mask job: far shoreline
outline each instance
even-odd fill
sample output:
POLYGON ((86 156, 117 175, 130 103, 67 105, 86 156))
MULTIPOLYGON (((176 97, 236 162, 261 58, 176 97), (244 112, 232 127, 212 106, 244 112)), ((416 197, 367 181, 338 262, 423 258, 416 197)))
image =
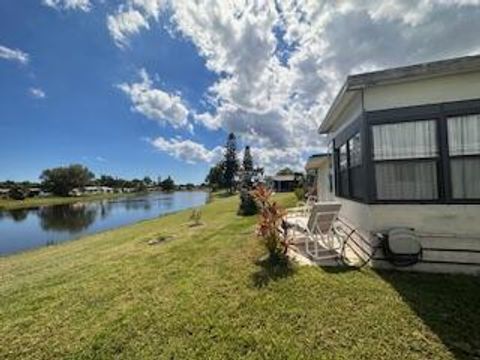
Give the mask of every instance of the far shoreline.
POLYGON ((69 204, 80 202, 87 202, 100 200, 104 200, 127 197, 151 193, 158 193, 162 192, 166 193, 179 191, 180 192, 187 192, 200 191, 209 192, 209 189, 199 189, 185 190, 166 191, 147 191, 128 193, 106 193, 83 196, 62 197, 58 196, 38 197, 28 198, 24 200, 0 199, 0 211, 18 210, 40 206, 60 205, 69 204))

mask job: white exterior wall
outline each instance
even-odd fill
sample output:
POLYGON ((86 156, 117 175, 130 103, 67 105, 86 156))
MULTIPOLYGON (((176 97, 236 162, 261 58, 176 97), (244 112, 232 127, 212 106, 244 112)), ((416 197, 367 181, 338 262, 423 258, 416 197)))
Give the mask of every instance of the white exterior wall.
POLYGON ((480 72, 476 72, 457 75, 453 75, 400 83, 387 85, 380 85, 366 88, 364 92, 364 102, 365 110, 369 111, 387 109, 410 106, 431 104, 480 98, 480 72))
POLYGON ((330 192, 329 173, 329 161, 325 159, 321 164, 317 170, 317 196, 319 201, 330 201, 334 199, 334 196, 332 192, 330 192))
MULTIPOLYGON (((423 259, 432 263, 423 262, 407 268, 401 268, 405 270, 437 272, 460 272, 474 274, 480 274, 480 223, 479 219, 480 205, 433 205, 421 204, 415 205, 411 204, 399 205, 369 205, 342 198, 337 198, 342 204, 340 217, 356 228, 358 232, 370 241, 372 247, 379 244, 373 235, 378 232, 384 232, 395 227, 413 227, 418 235, 423 248, 432 249, 442 249, 437 251, 432 250, 424 251, 423 259), (435 263, 439 261, 455 262, 460 264, 449 264, 435 263)), ((376 267, 391 268, 393 267, 385 261, 373 261, 372 265, 376 267)), ((377 255, 381 254, 381 250, 377 250, 377 255)))
POLYGON ((425 234, 432 234, 449 236, 478 237, 480 243, 480 223, 479 219, 480 211, 480 205, 447 205, 413 204, 391 205, 376 204, 370 205, 361 203, 346 199, 338 198, 337 200, 341 201, 342 207, 340 215, 348 220, 355 226, 372 233, 387 230, 394 227, 409 227, 414 228, 417 232, 425 234))

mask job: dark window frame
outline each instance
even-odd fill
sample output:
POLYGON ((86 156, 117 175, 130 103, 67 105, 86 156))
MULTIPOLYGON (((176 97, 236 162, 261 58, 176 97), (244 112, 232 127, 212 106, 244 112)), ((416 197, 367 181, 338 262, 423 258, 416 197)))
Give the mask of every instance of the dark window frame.
MULTIPOLYGON (((353 183, 354 176, 353 175, 353 170, 359 170, 359 173, 363 175, 363 150, 361 130, 360 128, 341 143, 339 143, 334 152, 334 156, 336 167, 336 196, 357 201, 364 201, 365 188, 361 189, 362 196, 356 196, 353 183), (360 143, 360 163, 352 166, 351 159, 351 140, 358 135, 360 143), (346 167, 342 168, 340 163, 341 161, 341 150, 344 146, 346 150, 346 167)), ((362 186, 365 181, 361 181, 362 186)))
POLYGON ((350 160, 349 159, 349 148, 348 141, 339 146, 338 153, 338 165, 339 173, 338 171, 339 187, 339 195, 345 198, 350 198, 350 183, 349 164, 350 160), (346 166, 342 167, 342 148, 345 148, 345 165, 346 166))
POLYGON ((357 132, 347 140, 348 148, 348 170, 349 186, 349 190, 350 198, 354 200, 361 201, 364 199, 365 193, 365 182, 363 170, 364 166, 363 161, 363 148, 361 132, 360 130, 357 132), (359 139, 360 153, 358 154, 359 158, 359 164, 352 164, 351 147, 352 141, 357 135, 359 139), (356 183, 357 188, 355 188, 354 180, 357 179, 358 174, 361 177, 360 181, 356 183))
MULTIPOLYGON (((480 114, 480 99, 458 101, 381 110, 365 111, 333 139, 333 160, 335 175, 335 196, 369 204, 437 204, 441 205, 450 204, 480 204, 480 199, 452 199, 452 181, 450 165, 451 156, 449 154, 448 141, 447 118, 461 116, 480 114), (423 120, 436 120, 438 153, 437 158, 437 175, 438 199, 428 200, 380 200, 376 198, 376 189, 373 154, 373 140, 372 125, 409 122, 423 120), (363 198, 344 197, 339 191, 340 179, 338 149, 353 136, 356 131, 360 131, 362 153, 363 179, 363 198)), ((454 155, 453 158, 470 157, 480 158, 480 155, 454 155)), ((409 161, 422 159, 405 159, 409 161)), ((398 159, 392 161, 402 161, 398 159)))
POLYGON ((372 137, 371 145, 372 149, 373 177, 375 185, 373 191, 374 201, 380 203, 400 203, 404 202, 427 203, 437 203, 442 196, 440 188, 441 168, 442 164, 441 159, 440 140, 438 118, 424 118, 420 119, 409 119, 405 121, 400 121, 384 123, 378 123, 370 125, 372 137), (393 124, 403 124, 411 122, 423 122, 425 121, 431 121, 435 123, 436 134, 437 155, 432 157, 418 157, 410 158, 386 159, 374 160, 374 151, 375 141, 373 137, 373 127, 377 126, 393 124), (377 194, 376 177, 376 164, 390 164, 407 163, 411 164, 424 163, 431 163, 432 161, 435 165, 435 172, 437 188, 436 193, 437 197, 432 199, 379 199, 377 194))
POLYGON ((449 185, 451 191, 450 194, 450 201, 453 203, 460 201, 464 204, 464 201, 471 201, 476 203, 480 203, 480 198, 453 198, 453 178, 451 175, 451 161, 457 159, 463 160, 464 159, 471 159, 471 158, 480 160, 480 153, 474 154, 470 154, 454 155, 450 154, 450 145, 448 139, 448 121, 453 118, 461 116, 480 115, 480 109, 476 112, 463 113, 455 115, 445 115, 444 119, 446 131, 447 141, 446 145, 447 149, 446 154, 446 163, 448 163, 449 171, 448 185, 449 185))
POLYGON ((363 113, 342 130, 333 140, 333 162, 334 176, 335 192, 335 196, 339 197, 353 200, 358 201, 364 201, 364 199, 352 198, 351 195, 351 189, 349 171, 349 156, 348 141, 358 132, 362 133, 363 113), (343 193, 342 188, 342 175, 340 169, 340 146, 347 145, 347 162, 348 194, 343 193))

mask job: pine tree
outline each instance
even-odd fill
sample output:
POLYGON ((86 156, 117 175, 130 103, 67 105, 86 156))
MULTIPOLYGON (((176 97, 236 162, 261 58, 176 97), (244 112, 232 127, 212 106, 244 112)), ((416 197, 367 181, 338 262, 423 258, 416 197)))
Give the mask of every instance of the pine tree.
POLYGON ((246 146, 244 151, 243 162, 243 167, 241 183, 240 188, 240 201, 239 208, 237 214, 243 216, 247 216, 257 214, 259 209, 255 200, 251 192, 254 184, 253 181, 255 174, 255 170, 253 166, 253 159, 250 151, 250 147, 246 146))
POLYGON ((224 189, 225 187, 224 176, 224 170, 225 166, 223 160, 215 165, 211 168, 210 169, 208 174, 205 180, 205 184, 206 183, 215 191, 218 189, 224 189))
POLYGON ((249 146, 246 146, 244 151, 243 164, 243 169, 247 174, 247 172, 251 173, 254 169, 253 168, 253 161, 249 146))
POLYGON ((229 189, 230 193, 234 191, 235 183, 235 177, 238 171, 238 163, 236 151, 236 138, 234 134, 230 133, 227 140, 226 144, 224 168, 224 174, 225 186, 229 189))

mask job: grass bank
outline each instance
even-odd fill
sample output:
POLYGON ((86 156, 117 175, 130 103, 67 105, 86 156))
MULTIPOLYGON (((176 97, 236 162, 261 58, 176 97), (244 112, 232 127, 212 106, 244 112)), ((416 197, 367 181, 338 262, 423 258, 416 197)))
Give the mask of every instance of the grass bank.
POLYGON ((95 194, 83 196, 75 197, 62 197, 58 196, 38 197, 28 198, 24 200, 0 199, 0 210, 12 210, 16 209, 29 208, 39 206, 55 205, 66 204, 85 201, 91 201, 115 198, 136 195, 139 193, 130 193, 126 194, 114 193, 112 194, 95 194))
MULTIPOLYGON (((478 278, 459 276, 377 273, 370 270, 350 271, 304 267, 291 272, 274 272, 255 263, 263 251, 253 235, 255 217, 241 218, 236 216, 237 197, 215 199, 203 208, 203 226, 189 227, 189 210, 72 242, 0 259, 0 359, 109 359, 197 359, 470 359, 480 356, 480 283, 478 278), (148 240, 162 236, 174 238, 158 245, 148 245, 148 240)), ((292 205, 295 201, 292 194, 279 196, 281 203, 292 205)))

